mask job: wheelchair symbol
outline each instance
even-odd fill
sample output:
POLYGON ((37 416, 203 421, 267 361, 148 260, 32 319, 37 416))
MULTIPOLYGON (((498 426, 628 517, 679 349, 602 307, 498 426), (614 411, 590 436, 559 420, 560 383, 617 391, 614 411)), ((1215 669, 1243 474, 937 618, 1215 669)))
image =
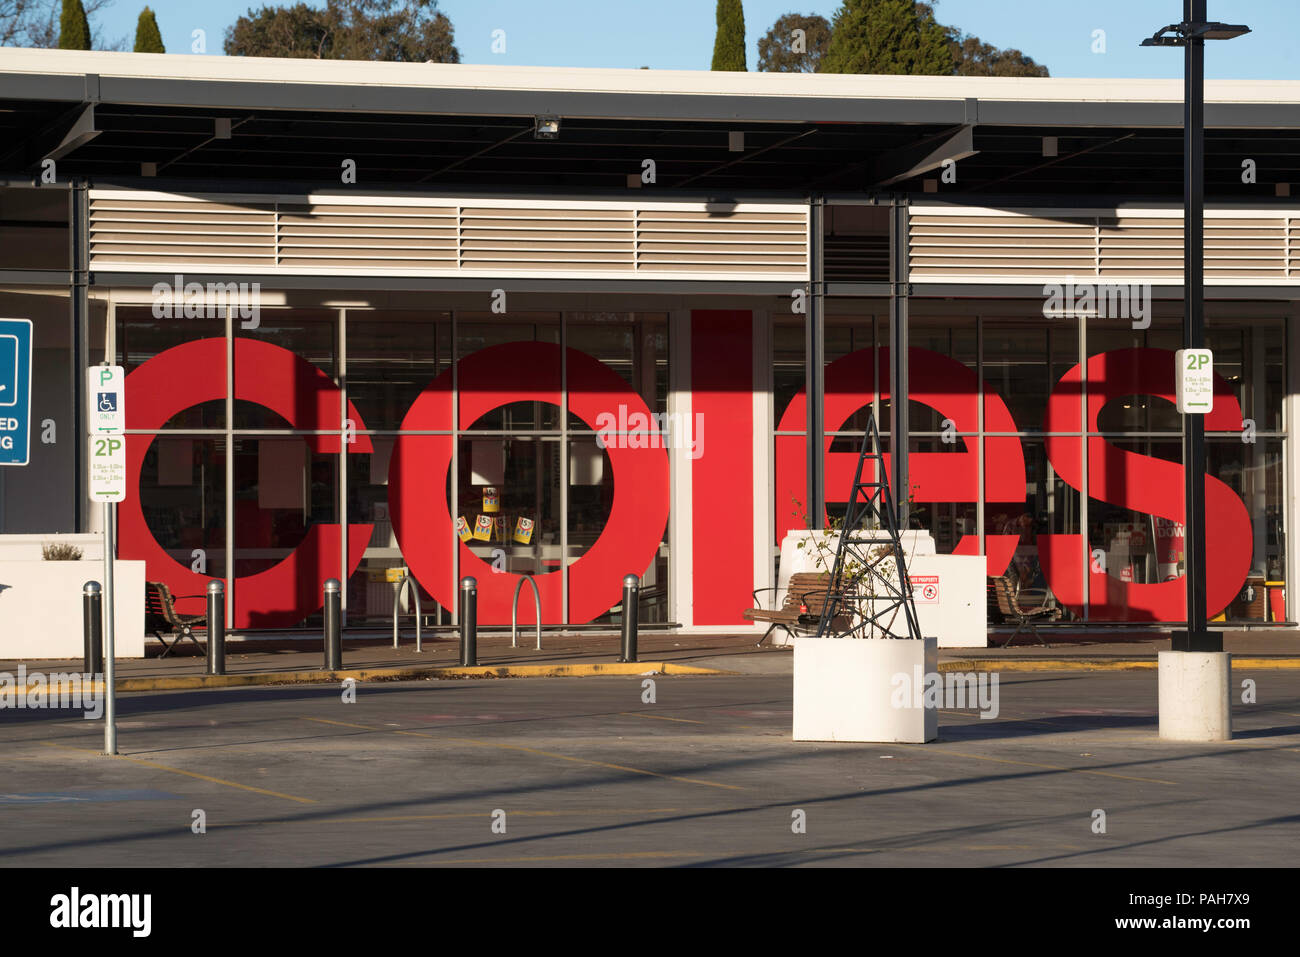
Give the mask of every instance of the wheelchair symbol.
POLYGON ((116 397, 115 393, 99 393, 98 400, 98 410, 101 412, 115 412, 117 408, 116 397))

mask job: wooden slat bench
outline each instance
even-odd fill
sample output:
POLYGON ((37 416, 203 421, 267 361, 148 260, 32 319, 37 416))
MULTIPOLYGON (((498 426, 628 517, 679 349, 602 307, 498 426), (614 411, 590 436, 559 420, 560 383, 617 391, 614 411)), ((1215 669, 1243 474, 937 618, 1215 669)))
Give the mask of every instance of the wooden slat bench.
MULTIPOLYGON (((206 615, 191 616, 178 614, 175 609, 175 600, 166 584, 161 582, 146 582, 146 611, 147 627, 162 643, 165 650, 159 657, 166 657, 184 639, 189 639, 202 653, 204 649, 197 640, 193 632, 194 627, 206 627, 206 615), (174 641, 169 645, 163 636, 165 633, 175 635, 174 641)), ((203 596, 181 596, 190 598, 203 596)))
MULTIPOLYGON (((826 594, 830 576, 828 572, 794 573, 788 583, 786 597, 780 609, 765 609, 761 607, 760 594, 764 592, 777 592, 776 588, 758 589, 753 594, 756 607, 745 611, 742 615, 746 620, 769 623, 769 627, 757 644, 761 645, 777 628, 784 629, 793 639, 797 630, 806 633, 816 633, 825 606, 826 594)), ((842 628, 847 625, 848 615, 837 615, 832 622, 833 627, 842 628)))
POLYGON ((1012 634, 1001 647, 1009 647, 1022 629, 1028 627, 1041 646, 1048 648, 1036 626, 1036 620, 1056 621, 1061 617, 1061 608, 1052 606, 1042 605, 1025 607, 1019 604, 1019 589, 1007 577, 999 576, 992 579, 993 591, 998 610, 1006 622, 1015 622, 1017 626, 1012 634))

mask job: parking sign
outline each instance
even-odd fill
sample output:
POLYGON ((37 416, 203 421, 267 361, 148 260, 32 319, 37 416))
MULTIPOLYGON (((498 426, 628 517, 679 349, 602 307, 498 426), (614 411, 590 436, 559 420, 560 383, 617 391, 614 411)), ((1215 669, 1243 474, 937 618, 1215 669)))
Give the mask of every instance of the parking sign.
POLYGON ((125 431, 124 386, 125 375, 122 366, 99 365, 87 368, 88 431, 94 434, 105 433, 121 433, 125 431))
POLYGON ((125 437, 120 434, 89 435, 88 465, 89 493, 90 501, 112 503, 124 501, 126 493, 126 470, 125 437))
POLYGON ((32 322, 24 319, 0 319, 0 465, 23 466, 28 465, 30 450, 30 419, 32 322))
POLYGON ((1182 349, 1175 352, 1175 361, 1177 366, 1176 389, 1176 403, 1178 412, 1186 414, 1207 414, 1213 411, 1214 388, 1213 375, 1213 355, 1210 349, 1182 349))

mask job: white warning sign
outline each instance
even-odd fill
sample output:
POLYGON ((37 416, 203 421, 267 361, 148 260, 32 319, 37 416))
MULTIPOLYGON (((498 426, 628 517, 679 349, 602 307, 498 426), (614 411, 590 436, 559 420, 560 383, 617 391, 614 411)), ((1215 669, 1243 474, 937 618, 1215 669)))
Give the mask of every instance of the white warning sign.
POLYGON ((912 575, 910 579, 913 589, 913 597, 914 603, 935 605, 939 604, 939 575, 912 575))

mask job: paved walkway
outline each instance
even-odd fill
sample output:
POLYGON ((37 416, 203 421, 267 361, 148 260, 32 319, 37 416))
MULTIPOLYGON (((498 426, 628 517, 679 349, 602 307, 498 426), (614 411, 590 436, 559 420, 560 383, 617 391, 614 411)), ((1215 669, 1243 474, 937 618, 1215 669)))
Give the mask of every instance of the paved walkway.
MULTIPOLYGON (((1085 659, 1103 665, 1134 661, 1154 662, 1158 651, 1170 649, 1169 636, 1150 633, 1048 634, 1049 648, 1024 643, 1022 636, 1012 648, 941 649, 939 661, 996 661, 1008 667, 1014 663, 1035 662, 1039 668, 1085 659)), ((756 635, 687 635, 644 632, 639 637, 638 659, 643 662, 667 662, 748 674, 789 674, 792 656, 789 648, 755 647, 756 635)), ((618 633, 544 634, 542 651, 535 650, 533 635, 519 638, 521 647, 511 649, 509 633, 485 633, 478 636, 478 661, 484 666, 590 665, 617 661, 619 653, 618 633)), ((459 648, 455 635, 443 634, 425 640, 423 652, 417 654, 413 637, 405 636, 399 649, 392 649, 391 638, 346 638, 342 663, 347 671, 452 667, 458 664, 459 648)), ((285 638, 227 642, 226 671, 230 675, 320 671, 324 664, 320 638, 285 638)), ((184 650, 164 658, 118 659, 116 678, 161 678, 203 675, 206 661, 188 642, 184 650)), ((1300 634, 1293 632, 1225 632, 1225 649, 1239 657, 1300 659, 1300 634)), ((81 661, 24 661, 29 670, 80 671, 81 661)), ((19 661, 0 661, 0 671, 15 672, 19 661)), ((156 641, 147 644, 147 654, 156 655, 161 650, 156 641)), ((1004 633, 995 633, 994 641, 1005 641, 1004 633)))

